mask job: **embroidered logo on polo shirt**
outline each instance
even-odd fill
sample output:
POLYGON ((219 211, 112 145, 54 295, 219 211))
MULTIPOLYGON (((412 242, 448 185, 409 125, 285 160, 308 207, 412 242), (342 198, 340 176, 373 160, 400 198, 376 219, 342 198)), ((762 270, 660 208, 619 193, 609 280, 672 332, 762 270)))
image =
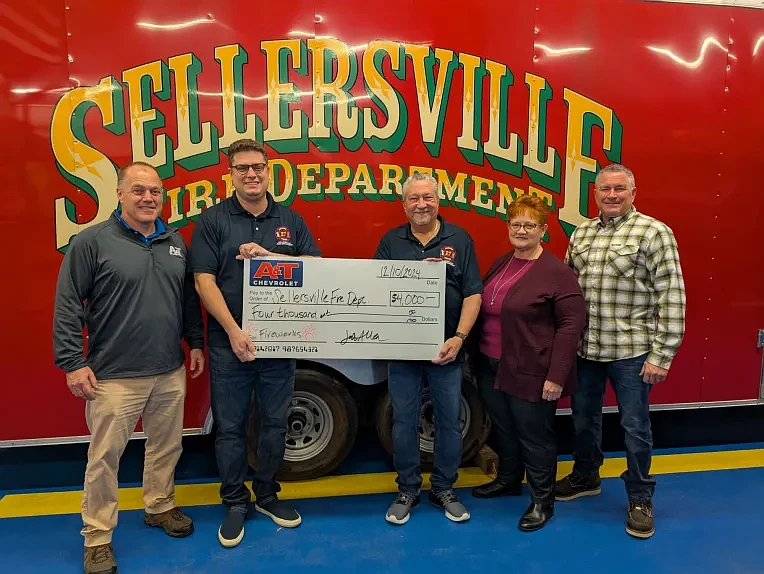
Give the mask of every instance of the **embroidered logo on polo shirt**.
POLYGON ((450 246, 442 246, 440 252, 440 258, 444 260, 447 264, 454 265, 456 257, 456 251, 454 247, 450 246))
POLYGON ((282 246, 293 246, 291 239, 291 233, 289 228, 285 226, 281 226, 275 229, 275 234, 277 241, 277 245, 282 246))
POLYGON ((169 247, 169 253, 172 255, 183 258, 182 252, 180 247, 170 246, 169 247))

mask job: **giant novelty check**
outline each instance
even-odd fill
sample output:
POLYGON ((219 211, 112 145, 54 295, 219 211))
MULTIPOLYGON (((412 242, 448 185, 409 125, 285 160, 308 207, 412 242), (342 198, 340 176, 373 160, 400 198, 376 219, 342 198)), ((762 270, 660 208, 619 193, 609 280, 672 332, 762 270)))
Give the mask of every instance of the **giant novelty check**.
POLYGON ((445 262, 437 262, 316 258, 294 259, 259 258, 245 261, 242 329, 250 335, 257 350, 257 357, 279 357, 337 359, 344 358, 430 360, 436 357, 444 341, 445 287, 445 262))

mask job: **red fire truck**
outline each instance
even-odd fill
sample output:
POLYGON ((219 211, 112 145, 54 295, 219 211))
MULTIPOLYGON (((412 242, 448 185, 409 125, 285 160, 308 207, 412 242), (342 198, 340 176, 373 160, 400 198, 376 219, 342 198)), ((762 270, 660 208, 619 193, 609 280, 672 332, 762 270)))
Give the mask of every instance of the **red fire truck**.
MULTIPOLYGON (((180 229, 187 242, 199 213, 233 192, 224 153, 230 143, 244 136, 263 141, 271 153, 272 196, 302 213, 326 257, 368 258, 385 230, 405 221, 398 197, 403 179, 413 171, 426 171, 439 178, 442 216, 466 228, 474 239, 482 271, 509 246, 504 222, 507 205, 519 194, 538 194, 551 209, 546 247, 561 257, 573 228, 597 212, 590 192, 595 174, 605 164, 618 161, 634 169, 638 190, 636 208, 667 223, 676 233, 687 287, 687 335, 667 381, 656 387, 651 402, 659 410, 762 403, 761 352, 764 311, 761 220, 764 215, 764 1, 502 0, 360 3, 353 0, 293 0, 288 6, 272 0, 202 0, 108 3, 91 0, 7 0, 0 5, 0 112, 3 131, 0 171, 5 188, 0 217, 7 275, 0 281, 2 392, 0 404, 0 447, 87 441, 82 402, 70 394, 52 359, 52 311, 56 278, 61 259, 74 234, 107 218, 116 206, 117 167, 135 159, 156 165, 166 185, 165 220, 180 229)), ((290 416, 285 477, 317 477, 335 468, 353 445, 359 418, 359 403, 373 391, 375 420, 382 442, 390 449, 390 414, 383 363, 359 360, 301 362, 290 416)), ((486 437, 489 423, 468 378, 463 403, 465 458, 472 457, 486 437)), ((212 430, 207 376, 190 382, 184 422, 188 435, 212 430)), ((424 393, 421 430, 423 457, 432 451, 432 414, 424 393)))

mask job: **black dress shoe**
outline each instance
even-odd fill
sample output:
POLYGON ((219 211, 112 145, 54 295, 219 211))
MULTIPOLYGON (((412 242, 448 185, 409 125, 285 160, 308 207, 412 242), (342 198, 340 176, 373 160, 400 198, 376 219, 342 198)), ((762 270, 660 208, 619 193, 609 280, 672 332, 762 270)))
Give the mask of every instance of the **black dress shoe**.
POLYGON ((517 496, 522 494, 522 483, 507 483, 498 478, 487 484, 473 488, 472 495, 479 498, 492 498, 502 496, 517 496))
POLYGON ((548 503, 542 504, 532 503, 521 518, 518 525, 519 530, 526 532, 530 532, 538 530, 544 527, 552 518, 554 514, 554 507, 553 503, 548 503))

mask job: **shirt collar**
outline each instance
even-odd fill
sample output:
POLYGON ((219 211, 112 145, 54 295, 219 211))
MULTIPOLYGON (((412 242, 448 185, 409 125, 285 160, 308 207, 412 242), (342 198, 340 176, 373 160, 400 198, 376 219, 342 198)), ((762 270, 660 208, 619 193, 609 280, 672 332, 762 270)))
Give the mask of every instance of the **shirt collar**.
MULTIPOLYGON (((230 198, 230 209, 233 214, 248 215, 253 215, 243 207, 240 202, 235 191, 230 198)), ((276 217, 275 211, 276 207, 275 201, 270 193, 266 191, 267 206, 264 212, 257 217, 276 217)))
MULTIPOLYGON (((439 239, 444 239, 453 235, 455 232, 452 225, 444 220, 439 214, 437 218, 440 223, 440 229, 432 241, 439 239)), ((400 227, 397 233, 398 237, 413 241, 417 241, 411 230, 411 224, 409 223, 400 227)))
MULTIPOLYGON (((148 236, 144 236, 148 239, 158 236, 166 232, 166 226, 160 217, 155 220, 155 231, 148 236)), ((119 222, 128 230, 143 236, 140 232, 132 228, 124 219, 121 215, 119 211, 115 210, 114 213, 119 222)))
MULTIPOLYGON (((629 210, 625 213, 621 215, 610 220, 609 224, 612 223, 613 227, 617 230, 628 220, 632 217, 637 214, 636 208, 632 205, 629 210)), ((598 217, 598 225, 603 228, 608 225, 604 223, 601 212, 598 217)))

